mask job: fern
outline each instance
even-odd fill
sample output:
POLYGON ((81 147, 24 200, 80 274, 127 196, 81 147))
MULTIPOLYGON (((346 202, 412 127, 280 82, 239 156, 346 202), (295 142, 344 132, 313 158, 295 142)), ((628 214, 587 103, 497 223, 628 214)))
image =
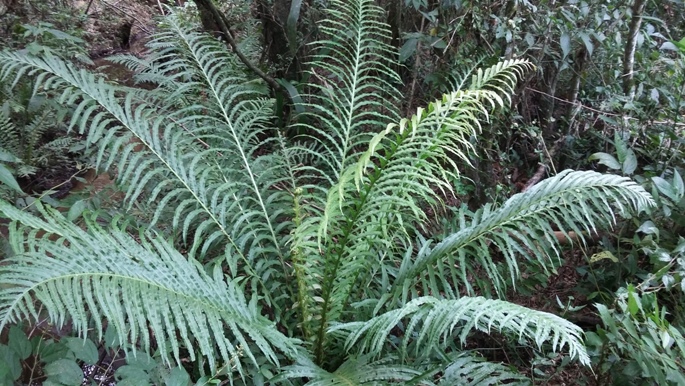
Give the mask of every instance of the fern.
POLYGON ((171 15, 149 46, 154 53, 149 61, 123 57, 115 59, 141 72, 140 80, 161 85, 152 92, 113 85, 50 54, 40 57, 8 52, 0 52, 0 80, 13 84, 28 76, 34 80, 35 94, 48 93, 65 105, 76 105, 70 127, 86 136, 99 168, 113 171, 125 196, 125 216, 136 218, 140 226, 126 225, 117 217, 106 227, 102 218, 86 217, 82 228, 37 203, 37 216, 0 202, 0 213, 14 221, 10 236, 17 255, 0 269, 0 325, 41 317, 40 306, 57 325, 70 321, 82 336, 92 327, 102 335, 105 319, 123 341, 151 350, 153 337, 165 362, 180 362, 181 347, 206 357, 213 371, 245 353, 236 365, 238 382, 245 383, 262 363, 274 365, 277 381, 315 384, 455 384, 460 379, 472 384, 491 379, 517 383, 522 379, 497 363, 484 362, 452 343, 456 333, 463 343, 472 330, 500 331, 533 341, 540 349, 564 350, 584 364, 588 363, 579 328, 560 318, 500 300, 459 296, 463 287, 470 294, 477 292, 468 276, 484 271, 500 295, 517 281, 522 265, 535 264, 551 271, 561 252, 550 234, 552 227, 581 234, 615 223, 616 215, 652 206, 651 196, 628 179, 589 172, 564 172, 495 208, 488 206, 474 213, 459 211, 457 228, 441 241, 427 240, 425 224, 432 214, 444 212, 443 196, 453 194, 450 183, 476 150, 472 142, 493 111, 506 105, 518 79, 533 67, 527 61, 515 60, 474 72, 469 87, 456 89, 405 119, 399 118, 396 65, 382 11, 372 0, 332 1, 329 7, 304 94, 289 138, 271 125, 271 102, 262 83, 250 79, 220 42, 196 32, 171 15), (398 352, 390 335, 401 322, 405 330, 398 352))
POLYGON ((277 382, 287 379, 305 378, 311 380, 305 384, 311 386, 323 386, 348 385, 352 383, 356 385, 380 385, 410 381, 420 376, 421 372, 410 367, 392 364, 393 357, 389 357, 371 362, 369 355, 348 359, 333 372, 329 372, 321 368, 311 361, 301 357, 299 363, 284 368, 284 372, 272 381, 277 382))

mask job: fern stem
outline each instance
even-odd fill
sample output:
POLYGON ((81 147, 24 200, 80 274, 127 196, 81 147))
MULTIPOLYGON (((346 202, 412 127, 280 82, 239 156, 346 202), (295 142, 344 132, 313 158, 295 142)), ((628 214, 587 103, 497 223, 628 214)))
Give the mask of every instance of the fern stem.
MULTIPOLYGON (((293 248, 291 257, 293 264, 297 285, 298 305, 300 309, 300 314, 301 330, 305 341, 307 341, 311 335, 308 324, 310 319, 309 306, 309 301, 306 276, 306 270, 302 268, 306 262, 300 247, 293 248)), ((294 216, 293 221, 296 229, 300 227, 302 223, 302 219, 304 215, 300 202, 302 192, 302 188, 296 188, 293 199, 294 216)))
POLYGON ((335 259, 332 266, 324 276, 322 288, 322 293, 323 303, 322 307, 321 320, 317 334, 317 340, 315 346, 315 356, 317 364, 323 365, 323 354, 325 346, 325 335, 329 317, 329 312, 331 308, 331 298, 337 276, 337 272, 341 265, 346 247, 352 235, 352 232, 365 204, 370 192, 378 179, 379 178, 375 178, 367 185, 367 189, 358 202, 353 218, 347 221, 343 231, 344 236, 342 241, 338 244, 338 248, 335 259))

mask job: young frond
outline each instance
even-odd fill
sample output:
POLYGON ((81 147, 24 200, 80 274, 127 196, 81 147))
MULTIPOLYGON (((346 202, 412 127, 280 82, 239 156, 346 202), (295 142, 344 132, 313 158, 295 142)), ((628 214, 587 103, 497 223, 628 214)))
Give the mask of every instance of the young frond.
POLYGON ((346 347, 362 353, 373 355, 379 354, 387 345, 388 337, 400 322, 404 327, 402 343, 400 351, 406 354, 410 345, 414 356, 429 356, 433 350, 445 347, 453 341, 453 336, 458 333, 460 341, 464 343, 471 331, 476 330, 488 333, 495 331, 517 335, 519 339, 528 339, 534 341, 540 348, 546 341, 551 341, 553 351, 568 350, 570 356, 589 366, 590 360, 582 341, 582 329, 570 322, 558 316, 524 307, 505 301, 480 297, 465 297, 455 300, 447 300, 430 297, 419 297, 409 302, 399 309, 387 312, 368 321, 340 324, 331 328, 330 332, 340 331, 347 334, 346 347))
POLYGON ((298 305, 304 309, 315 303, 315 299, 324 299, 322 309, 313 312, 301 311, 304 330, 311 330, 305 325, 312 324, 319 329, 319 340, 322 341, 328 316, 334 316, 328 310, 331 291, 341 259, 340 254, 350 252, 344 244, 345 232, 337 229, 351 226, 353 213, 345 213, 326 204, 333 202, 328 198, 337 192, 341 180, 347 178, 344 174, 353 167, 374 133, 397 119, 399 78, 393 69, 397 55, 389 45, 390 33, 384 21, 384 11, 371 0, 334 0, 327 8, 328 17, 320 26, 324 38, 314 44, 316 50, 309 74, 309 94, 302 97, 306 102, 299 106, 304 110, 294 128, 300 132, 297 145, 290 150, 293 165, 297 165, 291 178, 296 197, 295 228, 289 241, 299 290, 298 305), (338 239, 343 245, 333 253, 333 239, 338 239))
POLYGON ((312 94, 307 97, 311 101, 302 106, 307 112, 300 119, 300 129, 306 132, 309 139, 318 143, 317 151, 313 155, 318 159, 314 166, 320 169, 314 176, 323 180, 329 187, 335 184, 347 167, 356 162, 359 152, 368 144, 369 134, 397 119, 398 103, 397 85, 400 79, 393 69, 397 55, 389 44, 390 38, 389 30, 383 22, 385 12, 371 0, 333 0, 328 8, 329 17, 320 27, 325 37, 314 44, 317 53, 313 57, 312 69, 309 74, 312 94))
MULTIPOLYGON (((472 146, 468 139, 479 132, 480 119, 488 114, 489 107, 501 107, 505 103, 496 92, 488 90, 464 90, 444 95, 442 99, 431 103, 427 109, 420 108, 411 119, 402 119, 398 125, 391 124, 372 139, 356 165, 349 168, 329 194, 325 213, 328 218, 339 212, 349 219, 337 244, 347 249, 340 252, 350 257, 342 261, 337 277, 336 292, 333 296, 344 303, 360 272, 370 264, 378 263, 378 252, 393 249, 393 245, 400 245, 396 252, 410 244, 418 228, 426 218, 426 207, 438 213, 440 200, 439 192, 451 192, 450 177, 459 173, 457 162, 469 163, 467 153, 472 146), (360 199, 348 200, 356 195, 360 199)), ((528 62, 520 61, 501 71, 519 71, 529 66, 528 62)), ((319 235, 328 233, 325 221, 319 235)))
MULTIPOLYGON (((211 368, 216 369, 242 352, 256 365, 255 354, 247 346, 257 348, 260 355, 277 364, 277 350, 289 355, 294 355, 295 341, 284 336, 252 305, 248 305, 240 285, 226 278, 219 268, 210 277, 196 260, 185 258, 166 241, 158 236, 141 234, 139 243, 114 223, 109 229, 103 229, 93 221, 87 221, 87 232, 68 221, 56 211, 37 206, 44 218, 36 217, 0 200, 0 212, 5 216, 20 222, 27 227, 12 226, 10 239, 16 255, 4 262, 0 269, 0 329, 9 323, 42 318, 41 309, 45 309, 51 323, 61 326, 70 321, 74 329, 84 337, 93 324, 100 337, 106 327, 113 327, 122 343, 139 343, 150 353, 153 338, 165 362, 169 361, 169 351, 179 365, 181 343, 187 348, 193 360, 195 347, 206 357, 211 368)), ((237 370, 241 371, 240 363, 236 363, 237 370)))
POLYGON ((461 229, 447 237, 433 247, 426 245, 413 261, 408 260, 403 263, 393 290, 394 295, 406 299, 411 288, 418 283, 425 283, 424 293, 458 295, 455 289, 458 285, 465 285, 469 293, 473 292, 468 276, 478 276, 476 265, 484 269, 497 292, 502 294, 507 283, 506 274, 514 282, 519 275, 520 258, 539 265, 543 270, 548 270, 552 262, 560 256, 559 240, 554 236, 554 228, 566 233, 573 231, 583 239, 584 235, 615 224, 617 215, 646 209, 654 205, 652 198, 643 188, 628 178, 589 171, 573 171, 567 170, 538 184, 525 192, 514 195, 499 208, 485 207, 468 217, 463 209, 460 214, 461 229), (495 259, 492 249, 493 245, 498 249, 504 260, 504 269, 495 259))
MULTIPOLYGON (((359 156, 357 163, 348 167, 329 191, 318 235, 319 240, 334 240, 328 249, 336 252, 329 255, 324 266, 322 292, 326 316, 336 320, 349 300, 354 285, 370 279, 361 273, 375 272, 381 263, 378 256, 387 252, 398 257, 411 243, 426 217, 425 212, 429 208, 438 213, 441 200, 439 193, 451 192, 450 177, 458 174, 458 160, 468 164, 467 152, 472 148, 469 138, 480 132, 480 119, 487 118, 489 110, 504 106, 504 99, 494 90, 462 90, 444 95, 442 99, 430 104, 427 109, 420 108, 411 119, 402 119, 398 125, 392 124, 369 140, 366 151, 359 156)), ((528 62, 520 61, 492 72, 518 72, 530 66, 528 62)))
POLYGON ((469 88, 472 90, 485 89, 494 90, 508 99, 514 91, 514 87, 518 79, 523 78, 524 72, 534 68, 533 64, 524 59, 512 59, 497 63, 497 64, 486 69, 478 69, 476 74, 472 75, 472 80, 469 88))

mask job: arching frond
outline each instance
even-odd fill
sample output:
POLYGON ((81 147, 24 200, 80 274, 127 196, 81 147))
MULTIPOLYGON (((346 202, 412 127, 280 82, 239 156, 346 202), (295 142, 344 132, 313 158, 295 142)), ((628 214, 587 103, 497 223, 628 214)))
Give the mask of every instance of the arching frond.
POLYGON ((368 321, 347 323, 332 327, 330 332, 343 331, 347 333, 346 347, 362 353, 377 354, 384 349, 393 330, 400 322, 405 326, 402 336, 401 352, 406 352, 410 343, 415 356, 430 355, 432 349, 450 344, 457 333, 462 343, 466 341, 468 334, 474 330, 486 332, 496 331, 518 335, 518 339, 530 339, 540 348, 544 342, 551 341, 553 351, 567 350, 572 358, 578 359, 583 365, 589 365, 590 360, 582 341, 582 329, 570 322, 558 316, 520 306, 509 302, 479 297, 464 297, 457 300, 442 300, 431 297, 420 297, 409 302, 399 309, 387 312, 368 321))
MULTIPOLYGON (((83 337, 93 325, 101 337, 104 331, 103 320, 116 330, 121 342, 139 342, 150 352, 152 337, 164 359, 169 362, 168 352, 180 364, 179 345, 189 348, 196 347, 206 357, 211 368, 215 369, 243 353, 256 364, 255 353, 249 352, 248 345, 258 348, 260 355, 277 364, 277 349, 288 355, 294 355, 295 342, 281 334, 271 322, 260 315, 257 309, 246 301, 241 286, 230 280, 226 280, 221 270, 215 270, 213 276, 207 275, 201 265, 180 255, 168 242, 156 236, 140 234, 140 243, 114 225, 108 229, 102 229, 94 222, 88 222, 88 232, 69 222, 57 212, 36 204, 45 219, 37 218, 0 200, 0 213, 16 220, 33 229, 12 226, 11 242, 16 255, 0 265, 0 329, 9 323, 24 320, 37 320, 41 317, 39 307, 46 309, 51 323, 61 326, 69 321, 83 337)), ((188 352, 194 360, 194 352, 191 348, 188 352)), ((234 364, 240 372, 240 363, 234 364)))
POLYGON ((245 274, 258 283, 267 302, 272 302, 273 288, 265 288, 265 278, 286 271, 281 241, 276 235, 289 223, 277 221, 289 210, 290 198, 274 187, 283 179, 278 151, 262 155, 259 150, 270 147, 270 142, 259 139, 267 136, 270 100, 242 74, 225 65, 230 55, 215 39, 189 31, 171 23, 171 35, 184 44, 173 46, 178 54, 165 70, 167 75, 176 74, 187 84, 175 94, 180 102, 164 105, 156 94, 145 100, 145 94, 107 84, 101 79, 48 54, 43 58, 8 52, 0 53, 0 79, 15 80, 27 73, 36 76, 36 91, 55 93, 63 104, 76 105, 71 124, 87 135, 89 144, 98 144, 97 165, 101 168, 116 168, 117 182, 125 190, 128 209, 139 203, 146 206, 150 227, 163 223, 186 239, 191 256, 203 259, 212 251, 211 257, 224 259, 235 277, 245 274))
POLYGON ((553 261, 561 256, 559 242, 554 236, 555 228, 567 233, 573 231, 583 239, 584 235, 615 224, 617 215, 643 210, 654 205, 652 198, 643 188, 628 178, 612 175, 605 175, 590 171, 573 171, 567 170, 538 184, 525 192, 514 195, 499 208, 485 207, 469 216, 463 208, 460 214, 460 229, 432 247, 425 245, 415 259, 405 259, 399 271, 393 291, 394 295, 405 299, 417 283, 423 283, 423 293, 440 294, 458 297, 457 286, 464 285, 472 293, 471 282, 466 278, 470 275, 478 276, 477 266, 483 269, 497 292, 501 294, 509 278, 513 283, 519 275, 521 260, 532 262, 547 270, 553 261), (496 247, 506 264, 497 263, 491 247, 496 247))

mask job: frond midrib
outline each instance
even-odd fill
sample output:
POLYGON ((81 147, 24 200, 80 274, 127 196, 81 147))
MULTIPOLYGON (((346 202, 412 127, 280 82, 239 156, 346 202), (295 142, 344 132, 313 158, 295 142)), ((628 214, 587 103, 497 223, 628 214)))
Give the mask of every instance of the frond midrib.
POLYGON ((248 174, 254 192, 257 197, 262 213, 270 231, 272 240, 277 251, 282 264, 284 264, 284 258, 274 229, 258 185, 255 179, 250 162, 246 155, 236 132, 235 126, 231 121, 228 113, 220 96, 217 91, 210 75, 195 54, 195 50, 189 45, 187 39, 182 39, 189 51, 193 52, 192 59, 197 65, 206 81, 205 83, 209 88, 220 109, 223 120, 228 126, 237 148, 240 153, 241 160, 248 174))

